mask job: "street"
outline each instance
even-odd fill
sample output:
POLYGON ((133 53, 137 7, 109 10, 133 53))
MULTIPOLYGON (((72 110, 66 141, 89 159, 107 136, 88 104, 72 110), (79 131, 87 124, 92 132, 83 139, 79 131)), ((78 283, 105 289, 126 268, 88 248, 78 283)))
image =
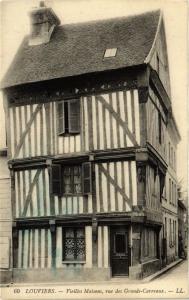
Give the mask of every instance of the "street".
POLYGON ((13 284, 11 287, 2 289, 4 299, 8 298, 11 299, 15 296, 15 292, 19 293, 19 299, 33 299, 37 296, 38 299, 52 299, 52 292, 53 294, 53 299, 56 294, 56 299, 83 299, 84 296, 87 299, 113 299, 117 298, 122 299, 127 299, 131 298, 135 299, 142 298, 169 298, 182 299, 180 298, 188 299, 189 294, 188 289, 188 261, 184 261, 151 282, 137 281, 132 281, 126 278, 114 278, 110 281, 106 282, 76 282, 68 283, 64 282, 43 284, 38 283, 32 284, 13 284))
POLYGON ((155 280, 160 282, 162 281, 169 280, 173 281, 177 281, 181 282, 186 280, 188 273, 188 261, 186 260, 181 263, 173 268, 169 271, 162 275, 158 278, 155 280))

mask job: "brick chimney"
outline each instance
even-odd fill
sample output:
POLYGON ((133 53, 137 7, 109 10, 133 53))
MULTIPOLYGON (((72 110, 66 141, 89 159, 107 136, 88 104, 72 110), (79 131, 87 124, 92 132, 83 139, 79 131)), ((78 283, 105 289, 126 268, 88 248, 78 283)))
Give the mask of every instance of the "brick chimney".
POLYGON ((56 26, 60 25, 60 21, 52 9, 45 6, 44 1, 41 1, 39 7, 32 10, 29 15, 30 15, 31 31, 29 41, 29 45, 31 46, 44 44, 49 42, 52 34, 55 27, 56 26))

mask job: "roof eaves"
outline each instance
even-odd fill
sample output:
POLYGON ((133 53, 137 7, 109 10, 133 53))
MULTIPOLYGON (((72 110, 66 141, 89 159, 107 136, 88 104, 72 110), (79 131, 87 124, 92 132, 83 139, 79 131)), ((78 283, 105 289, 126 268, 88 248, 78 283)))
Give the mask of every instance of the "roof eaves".
POLYGON ((154 52, 156 42, 158 34, 159 34, 160 29, 163 18, 163 14, 162 10, 159 10, 160 14, 157 28, 153 43, 152 42, 152 46, 149 52, 144 61, 144 63, 148 64, 150 61, 154 52))
POLYGON ((180 142, 181 140, 181 135, 180 135, 177 123, 173 113, 173 111, 171 111, 171 121, 173 126, 172 126, 174 129, 176 133, 177 137, 177 141, 180 142))
POLYGON ((35 84, 39 83, 39 82, 43 83, 48 82, 54 80, 58 80, 63 79, 76 77, 83 76, 92 75, 101 73, 101 74, 106 72, 110 72, 127 69, 136 68, 141 66, 145 64, 131 64, 133 65, 128 65, 121 67, 117 68, 117 67, 109 69, 104 69, 104 70, 79 73, 75 73, 74 75, 70 75, 58 77, 55 77, 47 79, 43 79, 34 81, 32 79, 31 81, 19 82, 15 84, 10 84, 6 85, 6 84, 0 86, 0 89, 3 90, 13 87, 17 87, 22 85, 35 84))

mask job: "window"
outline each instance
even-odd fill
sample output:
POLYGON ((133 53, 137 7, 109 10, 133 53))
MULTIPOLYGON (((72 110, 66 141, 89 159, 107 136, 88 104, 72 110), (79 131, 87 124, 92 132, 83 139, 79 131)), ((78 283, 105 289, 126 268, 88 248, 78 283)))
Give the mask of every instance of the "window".
POLYGON ((149 228, 145 227, 142 233, 142 241, 143 245, 142 250, 142 255, 144 258, 147 257, 156 257, 157 255, 157 235, 153 228, 149 228))
POLYGON ((161 145, 162 141, 162 131, 161 126, 162 128, 161 119, 161 115, 159 111, 158 116, 158 124, 159 138, 159 142, 161 145))
POLYGON ((171 184, 171 179, 169 179, 169 200, 170 204, 172 201, 172 197, 171 184))
POLYGON ((174 206, 174 185, 172 181, 172 203, 174 206))
POLYGON ((85 261, 85 232, 84 228, 67 228, 63 230, 63 261, 85 261))
POLYGON ((167 237, 167 218, 165 216, 165 232, 164 235, 166 239, 167 237))
POLYGON ((173 148, 171 146, 171 166, 173 166, 173 148))
POLYGON ((144 251, 144 256, 148 256, 149 254, 149 230, 148 229, 144 229, 144 246, 145 244, 144 251))
POLYGON ((116 233, 114 237, 115 240, 114 241, 115 253, 120 254, 125 254, 126 250, 127 252, 126 245, 126 237, 124 233, 116 233))
POLYGON ((66 134, 76 134, 80 132, 80 103, 79 99, 74 99, 76 100, 65 100, 57 103, 57 123, 58 133, 59 135, 66 134))
POLYGON ((176 153, 174 151, 174 166, 176 172, 176 153))
POLYGON ((115 57, 117 52, 117 48, 110 48, 106 49, 106 50, 104 54, 104 58, 113 57, 115 57))
POLYGON ((171 146, 169 141, 169 164, 171 161, 171 146))
POLYGON ((60 196, 64 194, 67 195, 73 195, 82 194, 86 195, 91 193, 92 191, 91 165, 91 163, 90 162, 86 162, 81 165, 70 165, 52 164, 50 172, 50 183, 51 191, 50 189, 51 194, 60 196))
POLYGON ((63 190, 64 194, 79 194, 82 192, 81 187, 81 166, 65 166, 63 169, 63 190))
POLYGON ((156 196, 157 194, 156 188, 157 180, 156 182, 157 176, 157 170, 155 169, 153 169, 153 173, 155 173, 153 175, 154 179, 152 189, 152 195, 156 196))

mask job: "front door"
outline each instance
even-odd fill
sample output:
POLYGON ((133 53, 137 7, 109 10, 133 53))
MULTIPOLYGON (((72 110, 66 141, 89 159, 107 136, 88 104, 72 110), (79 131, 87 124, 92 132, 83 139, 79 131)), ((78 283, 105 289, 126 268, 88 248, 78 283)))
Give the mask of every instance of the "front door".
POLYGON ((111 234, 111 260, 112 272, 112 276, 128 276, 129 272, 129 268, 128 249, 128 232, 124 229, 112 229, 111 234))

